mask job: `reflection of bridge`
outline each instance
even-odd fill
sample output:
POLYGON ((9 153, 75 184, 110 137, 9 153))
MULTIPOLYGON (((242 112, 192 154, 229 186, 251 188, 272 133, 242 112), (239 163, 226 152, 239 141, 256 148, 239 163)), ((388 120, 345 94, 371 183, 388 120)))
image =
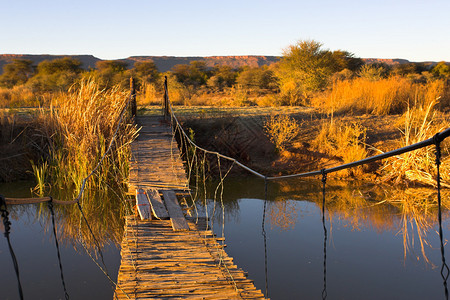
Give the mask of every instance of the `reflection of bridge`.
POLYGON ((136 191, 136 200, 140 218, 133 216, 127 216, 121 253, 122 257, 116 292, 119 299, 156 298, 240 299, 264 299, 263 295, 246 276, 244 272, 235 266, 225 252, 222 246, 208 227, 206 218, 185 218, 176 195, 182 197, 188 189, 188 183, 180 153, 172 136, 171 127, 160 117, 141 117, 135 118, 141 128, 139 137, 132 145, 132 155, 129 188, 136 191))

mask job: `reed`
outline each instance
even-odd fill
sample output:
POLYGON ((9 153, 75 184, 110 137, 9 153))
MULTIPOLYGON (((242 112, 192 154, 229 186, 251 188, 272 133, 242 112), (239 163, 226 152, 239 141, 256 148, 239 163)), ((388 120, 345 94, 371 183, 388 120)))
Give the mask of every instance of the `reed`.
MULTIPOLYGON (((50 150, 46 161, 34 168, 36 177, 39 183, 38 190, 62 199, 72 200, 79 192, 84 178, 94 169, 105 153, 118 125, 118 133, 112 145, 112 149, 105 157, 102 164, 86 183, 86 189, 81 200, 83 208, 88 219, 93 225, 93 230, 99 235, 105 235, 104 231, 112 224, 123 222, 121 217, 128 207, 122 203, 126 192, 124 184, 128 177, 129 167, 130 145, 137 133, 136 127, 125 120, 119 125, 119 117, 128 100, 129 93, 116 87, 103 91, 93 80, 85 80, 55 98, 49 110, 40 109, 39 119, 42 125, 40 135, 48 140, 50 150), (119 211, 123 213, 118 216, 111 216, 119 211), (107 219, 103 219, 105 215, 109 215, 107 219)), ((81 215, 76 207, 62 209, 67 215, 68 231, 76 232, 80 223, 81 215)), ((87 244, 93 242, 84 224, 81 228, 87 244)))
MULTIPOLYGON (((383 180, 388 180, 397 183, 409 183, 436 186, 436 160, 434 147, 427 147, 390 158, 385 161, 383 168, 383 180)), ((417 106, 407 110, 403 117, 404 121, 403 138, 398 146, 403 147, 425 140, 432 137, 437 133, 445 129, 450 127, 450 120, 435 109, 436 102, 432 102, 425 106, 417 106)), ((441 185, 450 189, 450 150, 448 141, 444 141, 441 145, 441 150, 442 154, 440 171, 441 177, 441 185)))

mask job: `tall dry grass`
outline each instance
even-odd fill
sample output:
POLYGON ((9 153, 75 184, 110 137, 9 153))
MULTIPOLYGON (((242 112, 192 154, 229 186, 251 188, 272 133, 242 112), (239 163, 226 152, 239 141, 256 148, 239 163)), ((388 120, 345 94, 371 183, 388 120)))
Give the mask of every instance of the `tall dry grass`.
POLYGON ((386 79, 374 80, 359 77, 354 79, 338 81, 335 81, 329 91, 320 97, 315 98, 311 100, 311 104, 316 107, 320 108, 330 114, 347 112, 360 113, 366 113, 382 115, 405 112, 408 108, 417 105, 426 105, 439 99, 443 106, 450 104, 450 92, 444 80, 440 80, 430 81, 426 83, 416 83, 404 77, 391 77, 386 79))
MULTIPOLYGON (((105 152, 115 132, 120 113, 128 100, 128 92, 115 87, 108 90, 102 90, 94 81, 88 80, 75 85, 66 93, 60 94, 53 102, 50 110, 42 110, 39 117, 42 124, 42 135, 48 138, 51 146, 48 171, 52 186, 71 188, 77 193, 82 181, 96 165, 105 152)), ((119 186, 127 178, 128 166, 128 159, 130 151, 129 145, 136 135, 136 127, 124 121, 120 126, 119 131, 113 145, 113 150, 109 153, 98 171, 98 175, 92 177, 88 183, 88 187, 104 188, 113 184, 119 186)))
POLYGON ((12 108, 25 107, 35 107, 42 106, 46 99, 50 98, 50 95, 38 95, 33 92, 32 88, 24 85, 19 85, 12 88, 4 88, 0 87, 0 107, 8 107, 12 108))
MULTIPOLYGON (((343 163, 348 163, 363 159, 369 156, 365 142, 366 138, 366 129, 361 125, 356 123, 336 122, 333 118, 328 122, 324 122, 319 133, 312 143, 313 148, 318 151, 323 152, 331 156, 336 156, 342 159, 343 163)), ((340 171, 339 174, 346 176, 354 176, 361 175, 364 171, 365 166, 358 166, 358 167, 340 171)))
MULTIPOLYGON (((409 183, 415 183, 436 186, 436 178, 435 147, 427 147, 387 159, 383 167, 383 179, 393 181, 396 183, 404 182, 409 183)), ((403 117, 404 123, 403 138, 398 146, 403 147, 425 140, 432 137, 437 133, 445 129, 450 127, 450 120, 435 109, 436 102, 432 102, 427 105, 416 106, 407 110, 403 117)), ((440 175, 441 173, 441 185, 450 189, 450 142, 446 139, 441 145, 442 153, 440 175)))
MULTIPOLYGON (((90 224, 91 228, 98 237, 105 237, 105 241, 109 240, 120 241, 120 231, 115 230, 121 227, 124 213, 129 212, 129 206, 123 202, 125 197, 125 182, 128 177, 129 169, 130 145, 137 133, 136 127, 125 120, 119 125, 119 117, 129 97, 129 92, 122 90, 117 86, 107 90, 100 89, 97 83, 91 80, 83 80, 68 91, 55 98, 49 111, 42 109, 39 118, 42 125, 41 135, 47 139, 50 146, 50 152, 46 161, 35 167, 35 175, 41 187, 40 193, 50 194, 61 199, 71 200, 78 194, 83 180, 97 165, 107 150, 118 125, 119 129, 112 146, 112 150, 105 157, 102 164, 87 182, 85 191, 81 200, 84 212, 90 224)), ((91 246, 95 243, 84 222, 80 223, 81 217, 80 213, 75 206, 58 208, 65 217, 65 224, 64 235, 70 236, 75 239, 81 238, 83 243, 91 246)))

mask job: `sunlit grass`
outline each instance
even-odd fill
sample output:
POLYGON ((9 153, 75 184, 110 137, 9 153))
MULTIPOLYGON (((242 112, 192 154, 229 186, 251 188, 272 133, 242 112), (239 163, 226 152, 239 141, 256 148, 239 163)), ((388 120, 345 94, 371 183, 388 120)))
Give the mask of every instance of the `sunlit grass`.
POLYGON ((448 105, 450 97, 444 81, 440 80, 431 81, 426 83, 415 83, 404 77, 391 77, 386 79, 374 80, 363 78, 358 78, 349 80, 335 81, 328 92, 321 96, 316 97, 312 99, 312 105, 329 113, 340 113, 344 112, 365 113, 380 115, 403 113, 410 107, 417 105, 425 106, 441 97, 442 105, 448 105))
MULTIPOLYGON (((436 165, 435 146, 430 146, 387 159, 383 168, 384 179, 395 183, 408 182, 436 186, 436 165)), ((450 120, 434 109, 435 102, 431 102, 426 106, 419 106, 409 109, 403 116, 404 121, 403 138, 399 143, 399 147, 407 146, 433 137, 437 133, 442 131, 450 126, 450 120)), ((449 141, 444 141, 441 145, 442 152, 440 172, 441 176, 441 185, 450 189, 450 154, 449 141)))
MULTIPOLYGON (((80 82, 54 100, 50 110, 42 110, 38 118, 42 125, 41 135, 48 140, 50 150, 46 160, 34 169, 36 177, 39 183, 38 191, 45 190, 46 195, 50 194, 62 200, 72 200, 78 195, 84 178, 95 168, 105 153, 118 125, 120 129, 112 145, 112 151, 108 153, 97 171, 88 179, 81 203, 92 230, 99 236, 111 235, 116 242, 120 241, 120 227, 114 223, 123 224, 123 216, 129 207, 124 201, 126 193, 126 183, 129 171, 130 144, 136 136, 136 127, 124 118, 122 124, 118 124, 119 117, 128 100, 129 92, 120 90, 118 86, 108 90, 101 90, 95 82, 89 80, 80 82)), ((92 245, 93 239, 85 223, 81 219, 80 212, 76 206, 59 208, 65 215, 65 223, 64 234, 73 237, 81 231, 83 242, 92 245)))

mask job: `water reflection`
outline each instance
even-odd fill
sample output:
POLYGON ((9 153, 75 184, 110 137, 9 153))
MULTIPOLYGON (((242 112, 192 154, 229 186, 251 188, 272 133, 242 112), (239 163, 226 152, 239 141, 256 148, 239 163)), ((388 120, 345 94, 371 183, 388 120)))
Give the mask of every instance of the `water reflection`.
MULTIPOLYGON (((387 274, 380 272, 367 273, 385 266, 388 273, 390 267, 398 266, 398 270, 390 272, 404 278, 394 290, 409 290, 406 286, 411 284, 410 274, 415 274, 419 277, 427 276, 435 278, 434 283, 439 282, 435 277, 439 264, 435 254, 438 249, 437 221, 438 211, 435 190, 425 188, 403 189, 363 183, 352 182, 328 181, 324 203, 320 180, 270 182, 268 200, 261 208, 259 218, 263 218, 262 241, 264 245, 265 259, 269 254, 268 261, 264 260, 264 267, 270 266, 269 270, 261 270, 264 277, 260 288, 271 285, 271 299, 281 298, 277 286, 279 265, 285 265, 279 259, 278 247, 290 252, 285 243, 297 248, 298 255, 291 259, 291 264, 296 265, 307 256, 317 256, 307 248, 311 242, 307 239, 316 239, 318 232, 304 240, 302 244, 294 245, 293 240, 312 230, 304 219, 310 219, 313 206, 319 210, 318 221, 322 217, 323 275, 323 295, 325 299, 332 288, 334 299, 338 283, 340 289, 352 287, 365 278, 376 278, 373 285, 387 274), (343 258, 336 255, 336 248, 341 249, 347 242, 342 236, 344 232, 352 238, 360 241, 348 245, 348 253, 366 249, 360 253, 360 257, 348 258, 348 265, 342 265, 343 258), (359 264, 372 266, 359 271, 364 273, 358 276, 353 283, 345 281, 350 270, 357 272, 359 264), (402 261, 392 261, 397 254, 401 255, 402 261), (331 256, 326 250, 331 244, 331 256), (290 237, 281 241, 281 236, 290 237), (329 233, 327 229, 327 218, 329 222, 329 233), (270 224, 269 228, 264 227, 265 223, 270 224), (267 286, 264 282, 269 279, 267 286), (398 244, 401 248, 396 250, 398 244), (335 274, 343 272, 340 276, 335 274)), ((235 234, 246 235, 236 231, 245 231, 244 226, 252 226, 247 219, 257 218, 253 213, 247 212, 246 203, 239 199, 252 198, 265 199, 264 181, 247 179, 234 180, 231 177, 225 187, 225 208, 228 228, 226 238, 232 256, 240 257, 232 249, 235 234), (244 223, 243 213, 248 214, 244 223)), ((448 220, 449 191, 442 191, 443 219, 448 220)), ((371 286, 366 283, 351 293, 357 294, 357 290, 371 290, 371 286)), ((254 269, 258 267, 240 265, 239 258, 235 258, 239 267, 254 269)), ((401 296, 388 298, 407 298, 411 291, 407 291, 401 296)), ((420 299, 425 296, 418 294, 411 298, 420 299)), ((448 228, 449 222, 444 220, 444 229, 448 228)), ((283 291, 284 298, 288 299, 287 292, 283 291)), ((241 254, 248 260, 248 254, 241 254)), ((380 296, 380 290, 373 294, 380 296)), ((258 277, 257 272, 250 276, 258 277)), ((289 282, 292 278, 283 278, 289 282)), ((314 263, 308 259, 307 264, 314 263)), ((376 298, 376 296, 363 298, 376 298)))

